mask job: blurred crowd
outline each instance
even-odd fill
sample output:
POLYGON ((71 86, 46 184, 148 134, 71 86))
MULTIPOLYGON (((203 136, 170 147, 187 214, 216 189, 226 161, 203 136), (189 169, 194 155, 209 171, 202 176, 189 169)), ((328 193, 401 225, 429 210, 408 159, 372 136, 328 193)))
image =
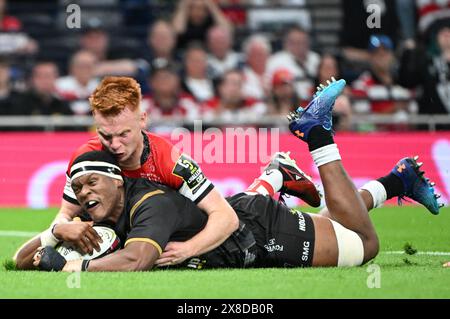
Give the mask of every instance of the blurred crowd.
MULTIPOLYGON (((116 26, 110 24, 109 15, 89 15, 80 0, 82 28, 65 30, 71 49, 62 59, 53 59, 58 53, 43 49, 40 40, 30 35, 36 33, 20 20, 20 13, 32 13, 33 2, 0 0, 0 115, 88 115, 90 111, 88 97, 104 75, 132 76, 139 80, 143 93, 142 108, 149 112, 151 121, 166 118, 221 120, 230 124, 243 120, 257 120, 267 116, 285 115, 299 106, 308 104, 318 86, 333 77, 346 79, 349 84, 344 94, 337 100, 334 111, 335 130, 405 130, 422 128, 408 123, 409 114, 450 114, 450 0, 340 0, 339 9, 342 15, 338 46, 329 51, 317 46, 310 11, 312 0, 181 0, 175 1, 93 0, 88 3, 119 8, 120 15, 116 26), (388 114, 399 121, 395 124, 363 125, 351 120, 357 114, 388 114), (123 41, 112 41, 121 27, 145 31, 131 35, 123 41), (154 8, 159 6, 162 14, 156 14, 154 8), (139 45, 128 46, 128 40, 139 45)), ((47 1, 49 25, 58 28, 58 11, 65 9, 66 1, 47 1)))

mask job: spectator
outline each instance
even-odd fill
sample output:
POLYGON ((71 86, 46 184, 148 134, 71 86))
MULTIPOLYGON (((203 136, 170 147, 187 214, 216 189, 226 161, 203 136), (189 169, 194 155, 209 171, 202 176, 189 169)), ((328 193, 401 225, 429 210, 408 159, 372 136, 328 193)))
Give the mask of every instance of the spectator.
POLYGON ((200 45, 192 44, 186 51, 184 61, 184 68, 185 74, 183 82, 183 88, 189 93, 194 96, 197 101, 202 102, 211 99, 214 95, 213 83, 208 76, 207 71, 207 53, 200 45))
MULTIPOLYGON (((352 1, 341 1, 343 13, 342 20, 342 27, 340 33, 340 44, 342 56, 342 75, 350 84, 356 79, 368 68, 370 56, 367 50, 367 44, 371 35, 378 34, 384 34, 390 37, 396 48, 397 39, 405 29, 400 28, 409 17, 405 17, 409 12, 402 12, 403 17, 401 26, 399 23, 397 8, 402 5, 397 3, 398 0, 356 0, 352 1)), ((406 0, 410 2, 415 0, 406 0)))
POLYGON ((244 96, 261 100, 265 100, 268 96, 270 90, 267 71, 267 62, 271 53, 271 45, 269 41, 265 36, 256 34, 249 37, 245 42, 243 46, 243 50, 245 57, 245 65, 243 71, 244 78, 243 91, 244 96))
POLYGON ((204 46, 206 43, 206 35, 209 28, 215 25, 219 25, 230 30, 232 27, 225 16, 215 2, 210 0, 179 0, 179 1, 173 20, 173 26, 178 36, 177 45, 178 49, 183 49, 187 47, 190 42, 201 42, 204 46))
POLYGON ((401 60, 399 76, 399 83, 409 88, 417 88, 422 94, 418 97, 419 111, 420 114, 450 114, 450 32, 450 19, 443 19, 437 27, 437 31, 436 42, 440 52, 436 57, 425 53, 420 47, 407 47, 403 53, 401 60))
MULTIPOLYGON (((349 96, 351 92, 349 88, 345 88, 342 94, 336 99, 335 104, 333 108, 333 129, 341 131, 348 131, 353 129, 352 122, 352 118, 353 112, 349 96)), ((325 84, 333 77, 336 79, 341 78, 339 66, 338 62, 334 56, 330 54, 323 54, 321 61, 318 68, 318 76, 315 83, 315 87, 313 88, 311 93, 314 94, 316 87, 321 84, 325 84)))
POLYGON ((38 49, 38 45, 37 42, 30 38, 27 34, 23 32, 21 22, 15 17, 7 15, 6 12, 7 0, 0 0, 0 54, 4 55, 8 54, 15 55, 31 55, 37 53, 38 49))
POLYGON ((111 54, 109 50, 109 36, 107 32, 101 25, 91 21, 88 24, 86 28, 83 29, 80 39, 80 48, 83 50, 89 51, 96 56, 97 61, 104 61, 110 59, 111 54))
POLYGON ((151 88, 151 95, 144 96, 142 105, 143 109, 149 114, 151 119, 157 120, 169 116, 181 117, 190 120, 198 119, 199 113, 199 107, 192 96, 186 93, 182 92, 179 77, 174 66, 167 63, 154 68, 153 69, 149 81, 151 88))
POLYGON ((267 106, 263 103, 255 99, 245 98, 242 91, 243 76, 240 70, 228 70, 223 76, 217 84, 217 90, 218 96, 206 102, 204 106, 204 117, 207 119, 211 119, 218 118, 231 123, 235 121, 255 120, 266 114, 267 110, 267 106))
POLYGON ((22 106, 25 108, 23 114, 38 115, 71 115, 72 113, 68 104, 59 97, 56 90, 56 81, 58 77, 58 70, 56 64, 52 62, 38 62, 33 66, 30 82, 30 89, 25 93, 21 102, 22 106))
POLYGON ((430 45, 429 49, 436 49, 432 47, 434 39, 435 41, 436 34, 438 30, 441 26, 443 21, 450 19, 450 1, 446 0, 442 1, 432 0, 423 0, 419 1, 416 1, 417 17, 417 29, 419 34, 420 34, 426 45, 430 45))
POLYGON ((271 115, 277 115, 284 116, 293 111, 301 105, 301 102, 296 93, 294 85, 295 85, 295 79, 294 75, 290 70, 281 68, 273 73, 271 84, 271 92, 268 113, 271 115))
POLYGON ((71 58, 69 68, 69 75, 58 79, 56 85, 58 93, 66 100, 70 102, 70 107, 73 113, 83 115, 90 113, 90 107, 87 99, 98 85, 98 80, 95 76, 95 66, 97 62, 97 59, 95 55, 89 51, 82 50, 75 53, 71 58))
POLYGON ((155 59, 163 59, 167 61, 172 64, 176 64, 178 60, 175 54, 176 40, 176 35, 174 30, 171 24, 164 20, 158 20, 150 26, 148 32, 147 43, 147 47, 148 51, 144 58, 146 59, 149 64, 152 64, 155 59))
POLYGON ((210 28, 208 32, 207 38, 208 50, 209 48, 208 63, 210 68, 212 72, 212 77, 220 77, 226 71, 237 68, 241 60, 241 55, 238 53, 232 50, 233 43, 231 31, 227 28, 218 25, 210 28))
POLYGON ((342 27, 340 37, 340 45, 343 49, 344 58, 352 63, 358 62, 361 63, 368 63, 369 59, 369 55, 366 49, 371 35, 376 34, 385 34, 395 41, 397 37, 399 26, 396 9, 396 1, 380 0, 375 1, 359 0, 341 1, 343 13, 342 22, 342 27), (379 16, 375 15, 379 12, 379 16))
POLYGON ((6 12, 7 1, 5 0, 0 0, 0 30, 3 31, 14 31, 16 32, 21 30, 22 29, 22 25, 20 21, 20 20, 15 17, 7 15, 6 12))
POLYGON ((20 105, 21 93, 13 89, 13 85, 11 79, 10 64, 5 58, 1 58, 0 61, 0 115, 19 115, 22 113, 22 109, 20 105))
MULTIPOLYGON (((395 78, 394 69, 396 62, 393 50, 393 43, 390 38, 385 35, 374 35, 370 37, 369 48, 369 70, 363 73, 353 84, 353 96, 369 100, 355 101, 355 111, 362 112, 393 114, 399 122, 406 122, 408 118, 407 114, 409 110, 409 101, 411 94, 408 90, 398 85, 395 78)), ((378 129, 387 129, 391 130, 405 129, 405 125, 377 125, 378 129)))
POLYGON ((135 76, 141 85, 142 93, 146 94, 150 92, 150 85, 148 81, 151 70, 154 65, 165 64, 169 63, 176 68, 180 70, 180 60, 175 50, 176 44, 176 35, 171 24, 165 20, 159 19, 149 26, 148 31, 146 46, 143 53, 141 55, 142 61, 145 61, 145 65, 141 63, 142 66, 139 73, 135 76))
POLYGON ((297 93, 300 98, 305 100, 309 98, 309 91, 314 82, 314 80, 317 75, 317 70, 320 60, 320 55, 310 50, 310 41, 308 33, 302 29, 296 26, 290 28, 287 32, 283 42, 283 51, 276 53, 269 59, 268 66, 268 70, 271 75, 279 68, 287 68, 292 72, 296 80, 295 88, 297 93))
POLYGON ((221 10, 231 24, 238 27, 245 27, 247 20, 247 11, 246 4, 250 4, 248 0, 214 0, 221 8, 221 10))
POLYGON ((142 66, 142 61, 138 59, 133 59, 138 55, 128 50, 126 54, 121 54, 119 51, 110 49, 110 38, 108 32, 103 27, 100 21, 96 19, 90 19, 80 38, 80 49, 91 52, 95 57, 97 62, 94 70, 94 74, 99 77, 107 75, 116 75, 120 76, 124 75, 135 76, 141 67, 147 67, 146 65, 142 66))
POLYGON ((396 84, 396 80, 394 77, 394 69, 396 62, 393 50, 393 43, 390 38, 384 35, 375 35, 370 37, 369 50, 369 70, 363 73, 353 84, 353 93, 356 97, 367 98, 373 101, 365 102, 367 106, 363 108, 358 102, 361 111, 365 111, 377 113, 387 113, 391 114, 401 110, 407 109, 407 103, 395 101, 401 99, 406 99, 410 98, 410 93, 405 89, 396 84))

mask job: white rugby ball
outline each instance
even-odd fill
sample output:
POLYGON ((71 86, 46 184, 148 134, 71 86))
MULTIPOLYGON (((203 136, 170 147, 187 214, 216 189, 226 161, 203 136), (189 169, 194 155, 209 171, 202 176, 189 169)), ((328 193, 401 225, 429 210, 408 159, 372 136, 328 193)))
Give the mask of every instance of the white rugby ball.
POLYGON ((57 245, 55 248, 59 254, 61 254, 67 261, 81 259, 85 259, 90 260, 101 257, 105 255, 109 254, 120 248, 120 240, 114 231, 114 230, 108 227, 100 226, 93 226, 93 227, 102 239, 103 243, 99 243, 100 247, 100 251, 94 250, 92 255, 80 253, 71 243, 67 242, 63 242, 57 245))

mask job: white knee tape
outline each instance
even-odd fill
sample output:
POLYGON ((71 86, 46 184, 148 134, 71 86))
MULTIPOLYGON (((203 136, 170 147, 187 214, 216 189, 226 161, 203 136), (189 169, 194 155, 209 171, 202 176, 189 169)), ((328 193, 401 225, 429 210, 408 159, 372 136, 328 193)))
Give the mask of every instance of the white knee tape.
POLYGON ((362 240, 355 232, 348 229, 343 226, 335 221, 331 220, 336 236, 339 251, 338 256, 338 267, 345 267, 358 266, 362 264, 364 259, 364 249, 362 240))

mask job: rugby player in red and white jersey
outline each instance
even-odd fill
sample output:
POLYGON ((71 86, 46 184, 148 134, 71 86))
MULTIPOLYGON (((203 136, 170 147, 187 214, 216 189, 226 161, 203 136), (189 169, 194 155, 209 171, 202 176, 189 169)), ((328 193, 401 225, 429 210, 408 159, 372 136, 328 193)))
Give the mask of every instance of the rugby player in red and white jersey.
MULTIPOLYGON (((93 150, 107 150, 116 157, 125 176, 135 178, 144 178, 164 184, 176 190, 197 204, 199 208, 208 213, 208 221, 206 226, 201 232, 191 239, 185 242, 171 242, 160 257, 172 264, 180 263, 187 258, 210 250, 218 246, 238 228, 239 223, 237 215, 220 193, 204 175, 198 165, 188 156, 182 153, 162 137, 144 131, 147 124, 147 114, 140 111, 141 93, 140 86, 134 79, 126 77, 105 77, 90 97, 90 102, 98 135, 76 150, 71 159, 67 172, 70 172, 72 161, 81 154, 93 150)), ((72 190, 70 178, 67 173, 67 181, 60 210, 52 225, 43 241, 55 239, 73 242, 82 252, 89 253, 98 246, 99 238, 89 222, 71 221, 87 207, 80 207, 72 190)), ((105 203, 97 202, 91 205, 102 205, 105 203)))

